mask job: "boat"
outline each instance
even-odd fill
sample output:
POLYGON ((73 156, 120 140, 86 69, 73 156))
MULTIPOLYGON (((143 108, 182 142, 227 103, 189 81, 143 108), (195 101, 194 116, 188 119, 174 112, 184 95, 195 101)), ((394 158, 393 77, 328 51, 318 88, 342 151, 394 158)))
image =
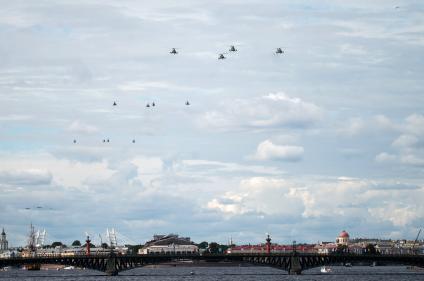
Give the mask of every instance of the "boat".
POLYGON ((351 263, 347 263, 343 266, 348 267, 352 267, 352 264, 351 263))
POLYGON ((327 267, 328 266, 323 266, 322 268, 321 266, 320 272, 323 273, 328 273, 332 272, 331 268, 327 267))
POLYGON ((72 270, 76 268, 73 266, 67 266, 62 269, 67 270, 72 270))

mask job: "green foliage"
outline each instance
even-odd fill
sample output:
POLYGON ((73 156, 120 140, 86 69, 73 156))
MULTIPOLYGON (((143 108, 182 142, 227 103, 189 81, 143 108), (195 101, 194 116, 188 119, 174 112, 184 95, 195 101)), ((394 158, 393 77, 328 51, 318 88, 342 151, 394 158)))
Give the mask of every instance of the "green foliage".
POLYGON ((349 249, 347 245, 345 245, 339 244, 337 247, 337 248, 336 252, 340 254, 343 253, 348 253, 349 251, 349 249))
POLYGON ((376 249, 374 244, 367 244, 365 248, 365 253, 368 254, 376 254, 378 253, 376 249))
POLYGON ((53 242, 51 245, 52 248, 59 247, 64 247, 65 246, 62 242, 56 241, 57 242, 53 242))
POLYGON ((128 247, 128 253, 131 254, 138 254, 138 250, 142 248, 145 245, 138 244, 140 245, 126 245, 124 246, 128 247))
POLYGON ((211 242, 210 244, 209 242, 208 248, 208 252, 213 254, 217 254, 219 251, 219 244, 215 242, 211 242))
POLYGON ((209 244, 207 243, 209 242, 204 241, 202 242, 197 245, 199 247, 197 248, 203 249, 207 249, 209 244))
MULTIPOLYGON (((90 248, 94 248, 96 246, 94 244, 90 243, 89 246, 90 248)), ((83 244, 85 245, 81 245, 84 247, 86 247, 87 243, 83 244)))
POLYGON ((81 246, 81 242, 79 240, 75 240, 72 244, 72 246, 81 246))

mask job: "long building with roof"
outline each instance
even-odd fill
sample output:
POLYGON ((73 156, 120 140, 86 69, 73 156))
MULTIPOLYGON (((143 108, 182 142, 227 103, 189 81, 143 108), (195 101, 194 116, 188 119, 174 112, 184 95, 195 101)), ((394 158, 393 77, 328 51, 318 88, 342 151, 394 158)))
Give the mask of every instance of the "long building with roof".
POLYGON ((154 235, 153 239, 149 241, 140 249, 138 253, 143 255, 150 254, 189 254, 198 253, 198 247, 191 241, 189 237, 180 237, 176 234, 170 234, 168 235, 154 235))

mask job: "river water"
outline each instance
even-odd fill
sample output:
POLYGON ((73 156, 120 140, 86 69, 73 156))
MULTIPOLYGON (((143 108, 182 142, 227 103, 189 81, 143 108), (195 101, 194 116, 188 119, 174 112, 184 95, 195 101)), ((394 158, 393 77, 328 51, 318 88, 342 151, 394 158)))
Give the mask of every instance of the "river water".
POLYGON ((268 281, 287 280, 317 280, 370 281, 378 280, 391 281, 424 280, 424 271, 415 271, 408 269, 404 266, 380 266, 374 267, 360 266, 356 266, 348 268, 336 266, 332 267, 332 273, 321 273, 319 268, 304 271, 302 275, 298 276, 290 276, 284 271, 267 267, 251 266, 253 267, 183 267, 139 268, 122 272, 117 276, 112 277, 106 276, 100 272, 89 270, 63 270, 59 271, 53 270, 29 271, 14 269, 4 272, 0 272, 0 281, 24 280, 28 281, 51 280, 58 281, 62 280, 71 281, 89 280, 90 281, 101 280, 113 281, 117 280, 126 281, 140 280, 153 281, 172 281, 176 280, 197 281, 223 281, 227 280, 242 281, 264 280, 268 281))

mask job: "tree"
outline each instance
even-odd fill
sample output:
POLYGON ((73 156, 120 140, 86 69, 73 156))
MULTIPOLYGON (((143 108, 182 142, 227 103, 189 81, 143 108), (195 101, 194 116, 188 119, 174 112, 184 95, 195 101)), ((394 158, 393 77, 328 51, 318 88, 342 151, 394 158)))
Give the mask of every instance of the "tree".
POLYGON ((62 247, 65 245, 61 242, 58 241, 54 242, 53 242, 51 246, 53 248, 58 247, 62 247))
MULTIPOLYGON (((95 245, 91 243, 89 245, 90 248, 95 248, 95 245)), ((87 243, 86 243, 83 245, 84 249, 87 245, 87 243)))
POLYGON ((344 253, 348 253, 349 251, 349 249, 347 245, 339 244, 337 247, 336 253, 340 253, 338 254, 344 253))
POLYGON ((365 253, 368 254, 377 254, 377 251, 374 244, 367 244, 365 248, 365 253))
POLYGON ((209 253, 215 254, 219 252, 219 244, 215 242, 210 242, 212 243, 209 243, 208 249, 209 253))
POLYGON ((208 242, 205 241, 201 242, 199 245, 198 243, 198 248, 203 249, 207 249, 208 247, 208 242))
POLYGON ((72 244, 72 246, 81 246, 81 242, 79 240, 75 240, 72 244))

